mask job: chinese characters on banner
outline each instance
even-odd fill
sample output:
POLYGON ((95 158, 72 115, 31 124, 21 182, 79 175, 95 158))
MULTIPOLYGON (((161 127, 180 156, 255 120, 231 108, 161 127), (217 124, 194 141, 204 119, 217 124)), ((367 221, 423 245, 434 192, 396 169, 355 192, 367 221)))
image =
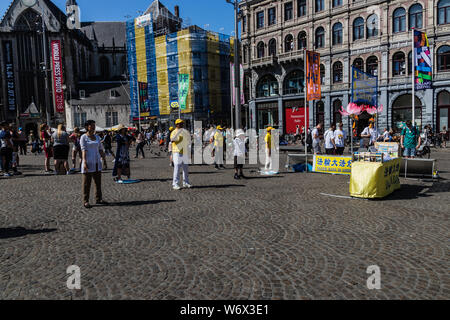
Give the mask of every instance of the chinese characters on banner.
POLYGON ((12 45, 12 41, 8 40, 3 42, 4 64, 6 89, 6 103, 8 107, 8 110, 12 111, 16 111, 16 104, 15 83, 14 74, 12 45))
POLYGON ((178 85, 179 91, 179 103, 181 110, 186 110, 186 102, 189 92, 189 74, 179 74, 179 81, 178 85))
POLYGON ((140 116, 142 117, 146 117, 150 116, 150 110, 148 98, 148 85, 147 83, 139 82, 139 104, 140 116))
POLYGON ((415 75, 414 79, 415 85, 415 90, 421 90, 430 89, 432 86, 432 62, 428 39, 426 33, 414 30, 414 65, 415 75))
POLYGON ((64 113, 65 108, 64 103, 64 94, 62 86, 63 86, 63 72, 62 68, 61 45, 61 40, 52 40, 51 43, 52 58, 53 68, 53 80, 54 88, 55 110, 58 113, 64 113))
POLYGON ((323 156, 315 155, 314 158, 313 168, 313 172, 322 173, 326 173, 347 175, 351 175, 352 161, 352 156, 323 156))
POLYGON ((364 104, 372 106, 377 106, 378 100, 377 102, 378 97, 377 93, 378 89, 378 77, 364 72, 352 66, 352 102, 359 104, 364 104))
POLYGON ((320 71, 320 54, 315 52, 306 51, 306 75, 307 97, 307 101, 320 100, 321 98, 321 94, 320 71))

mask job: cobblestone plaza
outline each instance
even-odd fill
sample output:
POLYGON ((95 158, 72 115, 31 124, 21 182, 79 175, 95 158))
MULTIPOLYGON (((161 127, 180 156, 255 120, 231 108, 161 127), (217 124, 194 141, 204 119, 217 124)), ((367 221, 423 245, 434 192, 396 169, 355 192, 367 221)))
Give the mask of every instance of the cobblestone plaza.
POLYGON ((234 181, 232 168, 218 172, 209 166, 191 166, 191 182, 195 188, 174 192, 171 187, 171 170, 165 157, 153 157, 132 162, 132 177, 142 179, 140 184, 120 185, 113 183, 110 170, 103 173, 103 195, 111 206, 83 209, 81 195, 81 176, 46 176, 42 175, 43 157, 27 156, 21 158, 22 177, 1 179, 0 234, 0 299, 445 299, 449 298, 448 256, 450 185, 450 151, 432 152, 439 165, 441 180, 437 182, 401 179, 402 189, 384 200, 370 201, 331 197, 323 194, 348 196, 349 178, 344 176, 282 172, 278 176, 262 177, 256 171, 257 167, 246 168, 247 180, 234 181), (365 272, 370 265, 379 265, 381 272, 381 290, 368 290, 366 283, 370 275, 365 272), (66 285, 69 276, 66 271, 72 264, 81 268, 81 290, 69 290, 66 285))

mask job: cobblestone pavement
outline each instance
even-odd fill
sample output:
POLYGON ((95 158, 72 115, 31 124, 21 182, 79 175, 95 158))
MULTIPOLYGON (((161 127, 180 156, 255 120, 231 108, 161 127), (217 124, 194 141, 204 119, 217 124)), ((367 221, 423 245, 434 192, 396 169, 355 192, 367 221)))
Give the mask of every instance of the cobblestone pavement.
POLYGON ((450 299, 449 278, 450 151, 435 153, 443 179, 439 182, 402 180, 402 189, 383 201, 370 201, 329 197, 320 194, 348 195, 348 177, 284 172, 274 177, 263 177, 247 169, 248 181, 234 181, 232 169, 217 172, 210 166, 191 166, 191 182, 196 188, 176 192, 171 190, 171 171, 166 158, 154 156, 132 162, 132 177, 143 179, 140 184, 118 185, 113 183, 110 169, 103 174, 104 199, 113 203, 108 207, 82 208, 80 175, 66 176, 43 176, 42 171, 43 156, 27 156, 22 158, 24 177, 0 179, 0 299, 450 299), (75 291, 66 288, 66 268, 77 264, 81 269, 81 290, 75 291), (381 270, 381 290, 367 290, 367 269, 369 265, 378 265, 381 270))

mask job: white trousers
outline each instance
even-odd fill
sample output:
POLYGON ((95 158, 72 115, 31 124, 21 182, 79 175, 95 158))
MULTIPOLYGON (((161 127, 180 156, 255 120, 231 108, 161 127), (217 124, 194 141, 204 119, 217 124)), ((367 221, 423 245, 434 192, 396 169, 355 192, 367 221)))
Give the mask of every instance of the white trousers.
POLYGON ((266 158, 265 167, 266 170, 271 170, 273 169, 272 164, 272 160, 270 155, 269 154, 269 149, 266 148, 265 153, 266 158))
POLYGON ((183 171, 183 180, 184 184, 189 184, 188 160, 187 157, 178 153, 173 153, 174 172, 173 173, 173 186, 178 186, 180 179, 179 180, 180 173, 180 169, 184 170, 183 171))

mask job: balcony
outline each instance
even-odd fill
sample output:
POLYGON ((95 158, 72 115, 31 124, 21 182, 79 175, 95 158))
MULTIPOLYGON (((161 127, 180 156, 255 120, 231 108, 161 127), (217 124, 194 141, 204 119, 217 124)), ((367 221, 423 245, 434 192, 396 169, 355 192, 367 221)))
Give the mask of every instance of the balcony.
POLYGON ((297 60, 303 60, 304 54, 304 50, 298 50, 296 51, 292 51, 280 54, 278 59, 280 63, 286 63, 291 62, 297 60))
POLYGON ((253 59, 252 63, 252 67, 258 68, 259 67, 263 67, 270 66, 276 63, 277 61, 277 57, 275 56, 269 56, 265 57, 256 59, 253 59))

